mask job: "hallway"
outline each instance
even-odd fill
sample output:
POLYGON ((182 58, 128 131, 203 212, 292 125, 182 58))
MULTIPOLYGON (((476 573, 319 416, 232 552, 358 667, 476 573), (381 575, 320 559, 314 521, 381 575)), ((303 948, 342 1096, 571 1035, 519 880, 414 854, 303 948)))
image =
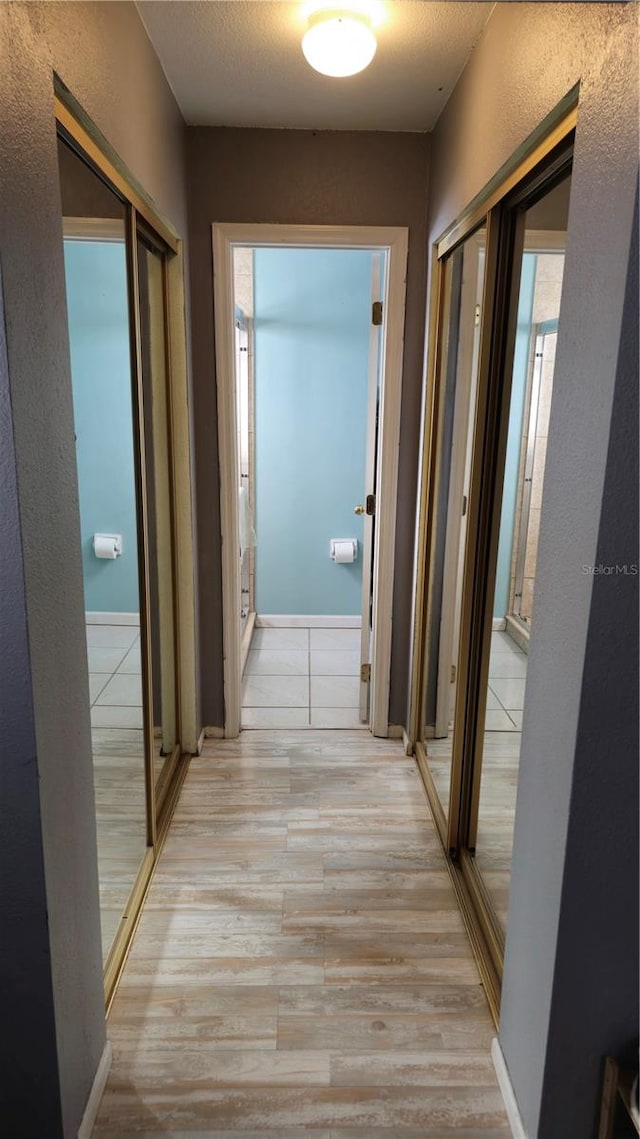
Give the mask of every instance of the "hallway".
POLYGON ((233 742, 210 741, 192 762, 108 1021, 114 1061, 94 1133, 95 1139, 123 1139, 128 1136, 226 1139, 296 1139, 309 1133, 320 1139, 507 1139, 509 1132, 490 1056, 493 1027, 415 764, 395 741, 375 740, 363 731, 250 732, 233 742))

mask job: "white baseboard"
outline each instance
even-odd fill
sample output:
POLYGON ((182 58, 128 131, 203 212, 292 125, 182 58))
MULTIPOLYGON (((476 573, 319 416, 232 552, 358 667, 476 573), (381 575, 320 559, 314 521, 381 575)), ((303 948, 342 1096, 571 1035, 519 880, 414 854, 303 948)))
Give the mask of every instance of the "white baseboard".
POLYGON ((139 626, 140 622, 140 618, 138 613, 124 612, 101 612, 87 611, 85 614, 86 623, 90 625, 114 625, 139 626))
POLYGON ((99 1063, 78 1131, 78 1139, 91 1139, 98 1112, 110 1070, 112 1058, 112 1050, 110 1042, 106 1041, 102 1056, 99 1063))
POLYGON ((506 618, 493 618, 492 625, 492 631, 504 631, 506 628, 506 618))
POLYGON ((387 737, 393 739, 402 739, 404 730, 402 726, 403 725, 389 724, 388 727, 387 737))
POLYGON ((257 628, 357 628, 361 628, 361 619, 360 615, 344 616, 296 615, 257 615, 255 623, 257 628))
POLYGON ((241 674, 244 675, 248 654, 250 650, 251 643, 256 620, 256 615, 254 611, 251 611, 248 616, 243 634, 241 640, 241 674))
POLYGON ((203 729, 204 738, 211 739, 225 739, 225 732, 223 727, 212 726, 208 726, 203 729))
POLYGON ((403 728, 402 736, 405 755, 409 756, 414 754, 414 747, 405 729, 403 728))
POLYGON ((516 644, 524 653, 528 654, 530 637, 529 630, 524 623, 509 614, 506 620, 505 627, 507 633, 516 644))
POLYGON ((511 1128, 513 1139, 527 1139, 527 1135, 522 1122, 508 1070, 501 1047, 497 1038, 493 1038, 491 1049, 492 1058, 499 1086, 502 1096, 508 1120, 511 1128))
POLYGON ((198 740, 196 746, 196 755, 201 755, 204 744, 205 737, 206 735, 204 727, 199 735, 198 740))

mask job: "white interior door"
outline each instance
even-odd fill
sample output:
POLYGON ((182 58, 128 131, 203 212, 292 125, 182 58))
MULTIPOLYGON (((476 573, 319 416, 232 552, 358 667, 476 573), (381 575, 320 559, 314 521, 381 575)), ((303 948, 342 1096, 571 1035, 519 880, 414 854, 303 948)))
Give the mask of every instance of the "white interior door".
POLYGON ((379 301, 383 320, 384 310, 382 305, 383 287, 383 253, 374 253, 372 257, 372 317, 370 329, 368 379, 366 454, 365 467, 365 498, 363 503, 355 505, 356 512, 363 513, 362 590, 360 676, 360 720, 365 723, 369 717, 371 670, 371 650, 373 626, 373 543, 375 524, 376 463, 378 428, 379 404, 381 385, 383 323, 374 323, 373 318, 374 305, 379 301))
POLYGON ((463 567, 467 522, 467 509, 476 400, 480 321, 484 259, 484 251, 479 248, 476 258, 465 254, 460 301, 459 337, 453 424, 450 476, 448 498, 439 643, 435 734, 437 738, 447 737, 454 713, 456 689, 463 567))

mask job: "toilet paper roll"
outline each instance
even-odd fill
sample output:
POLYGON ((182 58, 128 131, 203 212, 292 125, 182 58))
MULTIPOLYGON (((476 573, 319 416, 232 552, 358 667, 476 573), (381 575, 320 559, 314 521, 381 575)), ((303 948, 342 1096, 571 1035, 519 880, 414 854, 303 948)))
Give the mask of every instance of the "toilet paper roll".
POLYGON ((105 534, 95 534, 93 541, 94 554, 97 558, 115 560, 119 552, 118 545, 117 536, 105 534))
POLYGON ((339 564, 346 564, 355 562, 356 549, 356 545, 354 541, 350 539, 348 540, 336 540, 333 544, 333 560, 339 564))

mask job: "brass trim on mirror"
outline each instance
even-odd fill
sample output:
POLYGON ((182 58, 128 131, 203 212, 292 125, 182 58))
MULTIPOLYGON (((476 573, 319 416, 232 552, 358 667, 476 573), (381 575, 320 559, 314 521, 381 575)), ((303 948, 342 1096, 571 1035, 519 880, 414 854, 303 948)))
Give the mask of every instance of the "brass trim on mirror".
POLYGON ((442 844, 446 847, 448 839, 447 828, 447 821, 428 762, 426 750, 422 741, 417 740, 415 747, 414 755, 420 772, 431 810, 442 844))
POLYGON ((427 578, 430 555, 430 536, 425 527, 426 520, 430 515, 430 504, 435 475, 433 468, 434 452, 431 441, 437 409, 436 402, 436 347, 440 336, 443 277, 442 267, 434 245, 431 255, 431 288, 432 302, 430 306, 427 339, 427 362, 423 381, 424 387, 422 419, 421 450, 419 465, 421 473, 417 518, 417 548, 412 656, 415 663, 411 677, 410 741, 415 748, 425 732, 423 722, 425 673, 423 657, 420 648, 426 636, 427 595, 427 578))
POLYGON ((136 878, 130 893, 115 937, 108 955, 104 970, 104 985, 106 1010, 108 1014, 126 958, 133 934, 137 925, 142 904, 147 892, 154 863, 154 853, 152 847, 147 847, 136 878))
POLYGON ((91 165, 102 179, 107 182, 123 201, 127 201, 160 237, 173 253, 177 253, 178 241, 175 231, 159 214, 157 210, 129 173, 125 174, 119 167, 117 157, 79 106, 68 91, 56 77, 54 99, 54 107, 59 133, 91 165))
POLYGON ((534 170, 559 145, 563 144, 576 127, 578 112, 578 88, 574 87, 569 93, 528 139, 523 143, 456 220, 446 230, 436 242, 437 256, 441 258, 468 237, 481 223, 482 218, 497 205, 534 170))
POLYGON ((444 850, 451 877, 496 1024, 499 1013, 505 935, 473 854, 476 844, 481 783, 486 691, 488 681, 493 602, 504 469, 519 287, 519 271, 524 245, 525 210, 562 180, 571 168, 578 93, 575 88, 451 225, 434 246, 429 321, 429 340, 422 417, 418 534, 417 538, 410 722, 416 761, 444 850), (440 800, 430 766, 424 719, 427 676, 432 663, 427 659, 431 618, 435 515, 441 451, 441 422, 447 348, 447 263, 452 253, 485 223, 487 232, 474 431, 463 576, 456 696, 448 806, 440 800))
MULTIPOLYGON (((195 724, 191 723, 192 702, 195 710, 195 676, 189 659, 184 663, 183 656, 193 643, 193 629, 180 630, 178 582, 190 575, 189 558, 179 556, 178 524, 191 556, 193 543, 185 538, 192 519, 177 519, 176 461, 180 463, 180 501, 185 502, 184 476, 188 468, 188 443, 185 438, 184 410, 180 404, 180 438, 176 438, 174 372, 179 377, 178 399, 186 385, 186 344, 182 303, 182 245, 172 228, 160 215, 65 89, 56 78, 54 98, 58 137, 114 192, 126 211, 124 234, 126 256, 135 482, 143 707, 145 747, 144 760, 147 846, 104 966, 105 1001, 108 1013, 188 766, 190 756, 182 754, 184 717, 188 720, 190 736, 195 734, 195 724), (169 477, 174 653, 174 686, 177 744, 165 761, 157 786, 155 782, 149 561, 148 516, 140 303, 137 238, 139 233, 162 259, 162 290, 169 477), (189 692, 182 692, 182 667, 187 674, 189 692)), ((81 218, 87 239, 110 236, 109 224, 81 218)))
POLYGON ((137 446, 134 450, 138 507, 138 559, 140 583, 140 629, 143 699, 143 717, 145 740, 145 773, 148 837, 149 845, 154 846, 156 837, 156 813, 155 798, 153 698, 149 557, 146 447, 141 332, 139 275, 137 241, 137 221, 134 208, 130 206, 128 224, 127 257, 130 304, 129 303, 131 354, 134 376, 134 412, 137 429, 137 446))

